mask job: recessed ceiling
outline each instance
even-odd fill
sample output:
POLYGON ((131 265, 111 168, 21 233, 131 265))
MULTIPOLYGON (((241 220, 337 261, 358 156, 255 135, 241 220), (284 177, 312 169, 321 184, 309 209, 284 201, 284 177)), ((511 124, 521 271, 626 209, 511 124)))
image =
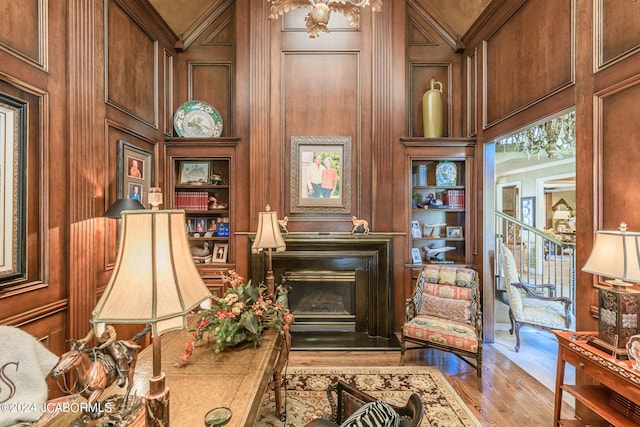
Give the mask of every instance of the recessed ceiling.
MULTIPOLYGON (((413 0, 425 5, 434 12, 459 34, 463 35, 492 0, 413 0)), ((171 28, 178 36, 182 35, 201 15, 210 9, 213 4, 212 0, 150 0, 150 2, 171 28)), ((383 0, 383 12, 390 4, 392 0, 383 0)), ((249 0, 263 2, 266 7, 270 7, 268 0, 249 0)))

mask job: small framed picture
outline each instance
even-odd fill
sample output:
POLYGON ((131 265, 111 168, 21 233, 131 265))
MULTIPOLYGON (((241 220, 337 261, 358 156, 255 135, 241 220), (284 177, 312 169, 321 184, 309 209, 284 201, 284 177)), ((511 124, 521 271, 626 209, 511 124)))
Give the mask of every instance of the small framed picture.
POLYGON ((225 263, 227 262, 227 258, 228 244, 226 243, 217 243, 214 245, 213 252, 212 263, 225 263))
POLYGON ((446 234, 447 238, 455 239, 462 238, 463 238, 462 226, 447 226, 446 229, 446 234))
POLYGON ((419 248, 412 248, 411 252, 413 265, 414 264, 421 264, 422 262, 422 260, 419 248))
POLYGON ((418 221, 412 221, 411 224, 411 233, 413 238, 421 238, 422 236, 422 234, 419 223, 418 221))
POLYGON ((180 178, 180 184, 206 184, 209 182, 210 166, 210 162, 194 161, 183 161, 182 164, 180 178))
POLYGON ((195 228, 194 232, 201 233, 203 233, 207 231, 207 218, 202 217, 201 219, 200 217, 195 219, 195 228))

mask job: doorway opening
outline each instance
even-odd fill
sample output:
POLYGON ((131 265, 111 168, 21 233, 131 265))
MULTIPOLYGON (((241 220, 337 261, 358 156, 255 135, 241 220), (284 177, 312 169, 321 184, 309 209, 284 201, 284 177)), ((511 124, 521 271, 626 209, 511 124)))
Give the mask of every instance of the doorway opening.
MULTIPOLYGON (((493 218, 487 217, 486 222, 493 221, 491 227, 495 232, 494 243, 487 234, 486 244, 493 248, 493 253, 498 254, 497 244, 502 241, 513 251, 520 274, 525 281, 540 284, 554 282, 557 296, 565 296, 575 302, 575 203, 576 197, 575 174, 575 114, 573 109, 555 116, 547 118, 490 143, 495 164, 487 167, 486 182, 494 182, 493 200, 485 199, 485 212, 493 212, 493 218)), ((515 352, 516 338, 510 332, 509 303, 506 293, 505 283, 501 283, 502 269, 496 254, 494 265, 494 345, 498 350, 553 391, 555 377, 555 364, 548 362, 557 358, 557 344, 552 333, 526 326, 520 330, 521 342, 520 352, 515 352)))

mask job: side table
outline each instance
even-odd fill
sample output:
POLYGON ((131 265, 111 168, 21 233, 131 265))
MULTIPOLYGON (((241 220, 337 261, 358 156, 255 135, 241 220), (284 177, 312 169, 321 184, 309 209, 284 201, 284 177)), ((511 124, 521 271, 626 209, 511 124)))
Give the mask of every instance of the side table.
POLYGON ((597 336, 597 332, 582 332, 562 331, 554 330, 559 343, 558 354, 554 406, 554 426, 585 426, 589 425, 640 426, 640 373, 632 368, 632 362, 615 360, 608 354, 589 344, 587 339, 597 336), (596 414, 595 419, 581 420, 566 420, 560 418, 564 391, 570 394, 596 414), (576 373, 581 373, 590 377, 600 384, 592 385, 572 385, 564 384, 564 372, 566 362, 576 367, 576 373))

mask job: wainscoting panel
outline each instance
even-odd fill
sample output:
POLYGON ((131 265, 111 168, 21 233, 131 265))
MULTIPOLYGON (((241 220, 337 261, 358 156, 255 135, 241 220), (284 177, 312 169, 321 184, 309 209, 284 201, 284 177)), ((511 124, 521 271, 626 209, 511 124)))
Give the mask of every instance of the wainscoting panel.
POLYGON ((574 31, 575 25, 572 0, 545 1, 545 7, 540 7, 538 2, 527 2, 500 28, 485 41, 485 59, 483 72, 485 93, 484 116, 484 124, 486 128, 533 103, 551 95, 574 82, 574 69, 573 65, 574 51, 574 31))
POLYGON ((106 96, 107 102, 155 128, 158 128, 158 114, 157 107, 158 93, 157 40, 143 28, 116 1, 112 0, 105 5, 107 9, 105 28, 107 33, 108 44, 106 68, 106 96))

